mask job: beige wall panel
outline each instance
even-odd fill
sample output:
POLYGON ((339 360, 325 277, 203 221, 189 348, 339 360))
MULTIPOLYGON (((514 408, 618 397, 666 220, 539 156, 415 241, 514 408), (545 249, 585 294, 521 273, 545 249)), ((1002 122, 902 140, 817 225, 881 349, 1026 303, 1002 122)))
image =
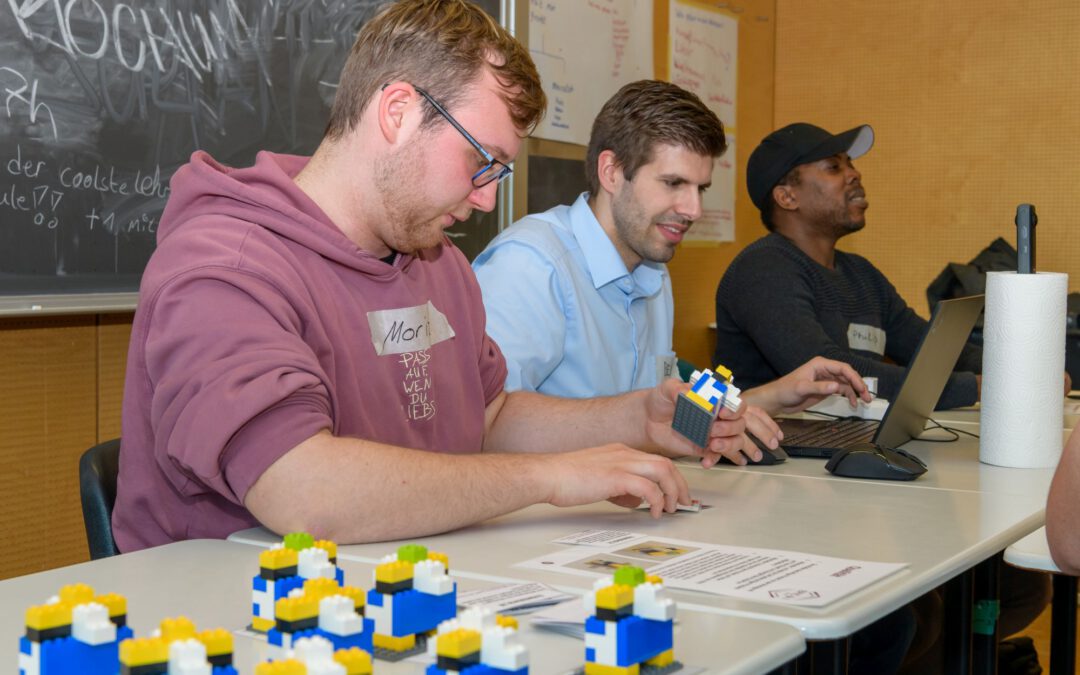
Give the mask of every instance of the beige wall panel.
POLYGON ((87 560, 87 553, 78 489, 78 460, 82 452, 95 441, 97 428, 96 391, 96 327, 94 317, 0 321, 0 352, 5 356, 0 364, 0 406, 4 421, 4 433, 0 437, 0 530, 0 579, 87 560))
POLYGON ((674 347, 679 356, 700 366, 711 366, 716 334, 707 327, 715 318, 715 293, 718 282, 727 266, 741 249, 764 233, 757 211, 746 193, 743 170, 749 154, 758 141, 772 130, 775 18, 775 2, 771 0, 745 0, 734 2, 713 2, 718 6, 734 9, 739 21, 739 46, 736 132, 738 136, 736 157, 725 157, 736 162, 736 241, 715 246, 682 246, 669 265, 672 278, 675 301, 674 347))
POLYGON ((1080 49, 1080 4, 1072 0, 1050 0, 1036 4, 1011 2, 906 3, 845 0, 825 2, 778 0, 776 27, 775 113, 777 126, 796 121, 811 121, 836 132, 866 121, 874 127, 877 139, 873 151, 857 162, 871 204, 865 231, 844 240, 840 247, 868 257, 881 268, 916 311, 927 316, 926 287, 948 262, 966 262, 998 235, 1015 244, 1014 214, 1017 203, 1035 203, 1038 213, 1038 268, 1071 273, 1070 290, 1080 290, 1080 241, 1071 211, 1080 179, 1080 80, 1080 49))
POLYGON ((98 443, 121 436, 121 411, 127 354, 133 318, 133 314, 117 314, 99 316, 98 336, 98 443))

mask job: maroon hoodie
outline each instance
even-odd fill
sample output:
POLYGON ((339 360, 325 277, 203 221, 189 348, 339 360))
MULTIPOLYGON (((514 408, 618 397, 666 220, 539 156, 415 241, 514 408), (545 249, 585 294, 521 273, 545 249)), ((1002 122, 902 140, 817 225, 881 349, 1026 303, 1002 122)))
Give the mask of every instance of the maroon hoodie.
POLYGON ((480 291, 464 255, 448 242, 388 264, 355 246, 292 180, 308 158, 260 153, 253 168, 231 169, 199 151, 171 179, 171 195, 158 229, 158 246, 143 275, 126 368, 119 484, 112 524, 119 549, 127 551, 187 538, 220 537, 258 523, 242 504, 248 490, 265 469, 289 450, 321 430, 418 449, 461 453, 481 450, 485 408, 502 390, 506 372, 503 356, 487 334, 480 291))

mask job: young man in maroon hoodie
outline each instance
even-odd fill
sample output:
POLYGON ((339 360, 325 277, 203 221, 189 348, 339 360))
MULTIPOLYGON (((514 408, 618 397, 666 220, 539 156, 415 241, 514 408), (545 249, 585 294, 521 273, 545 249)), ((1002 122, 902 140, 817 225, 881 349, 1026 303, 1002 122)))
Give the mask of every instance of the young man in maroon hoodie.
MULTIPOLYGON (((696 448, 670 429, 678 382, 606 400, 573 401, 502 391, 507 368, 498 347, 486 334, 480 291, 466 259, 447 241, 443 229, 495 204, 496 186, 546 106, 539 78, 526 50, 482 11, 463 0, 403 0, 380 13, 363 28, 344 68, 326 136, 311 159, 263 152, 251 168, 231 169, 199 151, 173 178, 171 196, 159 228, 158 247, 143 276, 126 374, 120 477, 113 521, 118 547, 126 551, 186 538, 218 537, 261 523, 274 531, 305 530, 346 543, 419 536, 446 531, 537 503, 576 505, 607 499, 630 506, 647 499, 655 516, 689 500, 687 484, 666 456, 697 455, 708 465, 742 450, 759 454, 742 433, 747 429, 773 447, 779 430, 761 409, 750 408, 715 422, 707 448, 696 448)), ((784 406, 840 388, 837 382, 799 382, 762 388, 758 401, 784 406)))

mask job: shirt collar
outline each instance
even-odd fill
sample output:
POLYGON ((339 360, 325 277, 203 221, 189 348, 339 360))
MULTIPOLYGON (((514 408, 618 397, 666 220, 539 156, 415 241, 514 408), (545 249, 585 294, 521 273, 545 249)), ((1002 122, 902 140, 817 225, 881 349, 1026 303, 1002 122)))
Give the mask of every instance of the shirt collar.
POLYGON ((661 289, 665 268, 662 263, 643 262, 636 267, 633 273, 629 273, 615 246, 596 218, 588 203, 588 192, 582 192, 570 209, 570 222, 574 236, 578 243, 595 288, 599 289, 604 286, 617 280, 629 277, 644 295, 652 295, 661 289))

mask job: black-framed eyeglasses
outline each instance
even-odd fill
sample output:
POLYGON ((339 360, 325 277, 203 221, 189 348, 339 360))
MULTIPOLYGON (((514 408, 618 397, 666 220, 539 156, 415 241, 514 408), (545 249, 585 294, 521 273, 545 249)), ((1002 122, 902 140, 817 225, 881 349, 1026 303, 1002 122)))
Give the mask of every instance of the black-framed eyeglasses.
POLYGON ((512 174, 512 166, 505 164, 498 160, 477 141, 432 97, 426 91, 414 85, 414 89, 426 99, 440 115, 444 117, 481 155, 488 163, 472 176, 471 180, 474 187, 479 188, 483 187, 494 181, 500 182, 512 174))

